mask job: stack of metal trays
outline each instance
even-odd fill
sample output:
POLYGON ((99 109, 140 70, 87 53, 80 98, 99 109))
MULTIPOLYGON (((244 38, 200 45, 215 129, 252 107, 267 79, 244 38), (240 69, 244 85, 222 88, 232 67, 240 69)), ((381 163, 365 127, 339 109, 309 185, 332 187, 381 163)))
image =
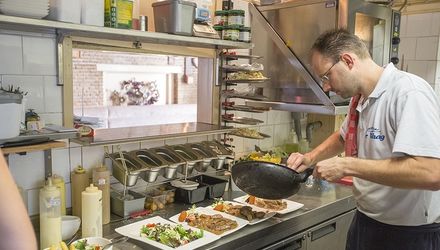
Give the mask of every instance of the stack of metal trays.
POLYGON ((186 163, 186 160, 179 156, 176 152, 171 149, 167 147, 158 147, 156 148, 150 148, 149 151, 153 152, 157 155, 159 156, 166 161, 168 165, 165 169, 164 177, 169 179, 175 177, 177 169, 181 166, 184 167, 186 163))
POLYGON ((196 165, 196 170, 200 172, 206 172, 207 168, 210 166, 218 166, 218 161, 221 161, 218 156, 211 148, 204 144, 198 143, 187 143, 189 144, 184 144, 189 147, 195 151, 204 158, 202 164, 200 164, 196 165))
POLYGON ((149 166, 147 166, 136 160, 136 159, 126 152, 119 152, 108 155, 112 162, 112 172, 114 177, 120 182, 126 186, 130 187, 135 185, 138 177, 142 174, 142 172, 147 170, 149 166))
POLYGON ((154 182, 157 178, 161 169, 167 167, 167 162, 158 155, 153 152, 150 151, 145 149, 140 149, 142 150, 135 150, 128 153, 133 156, 136 160, 141 162, 145 165, 149 168, 143 172, 145 173, 141 177, 147 182, 154 182))
POLYGON ((182 174, 185 174, 185 171, 189 176, 193 171, 194 167, 199 164, 203 164, 203 157, 196 152, 192 149, 191 148, 184 145, 168 145, 170 146, 165 146, 167 147, 175 152, 182 158, 186 161, 186 168, 187 168, 186 172, 184 167, 182 170, 182 174))

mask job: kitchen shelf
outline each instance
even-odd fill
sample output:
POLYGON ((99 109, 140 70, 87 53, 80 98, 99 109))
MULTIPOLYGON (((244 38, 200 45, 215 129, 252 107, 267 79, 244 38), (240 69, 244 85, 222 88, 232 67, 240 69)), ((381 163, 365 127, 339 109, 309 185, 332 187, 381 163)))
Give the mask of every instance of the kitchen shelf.
POLYGON ((148 126, 142 126, 123 128, 95 129, 95 137, 84 137, 73 139, 71 141, 85 146, 100 145, 119 144, 131 142, 142 141, 142 140, 169 139, 184 138, 194 136, 199 136, 216 135, 230 132, 236 130, 236 128, 204 123, 179 123, 177 124, 154 125, 148 126))
POLYGON ((11 147, 7 147, 1 148, 3 154, 24 153, 35 151, 43 151, 55 148, 61 148, 66 146, 66 143, 62 141, 50 141, 48 142, 30 145, 22 146, 11 147))
POLYGON ((19 136, 13 138, 0 140, 0 145, 10 143, 29 142, 29 144, 32 144, 32 140, 38 140, 45 139, 48 141, 77 138, 79 135, 77 131, 73 131, 57 132, 45 129, 40 129, 42 130, 31 130, 22 132, 19 136))
POLYGON ((59 34, 65 36, 74 36, 113 40, 140 42, 159 44, 175 45, 180 46, 219 49, 228 49, 232 48, 239 49, 248 49, 252 48, 252 43, 237 42, 226 40, 206 38, 191 36, 187 36, 175 35, 164 33, 112 28, 70 23, 40 19, 36 19, 2 15, 0 15, 0 26, 4 29, 8 29, 33 32, 37 32, 59 34))
POLYGON ((235 55, 221 54, 222 57, 228 60, 246 59, 259 59, 263 58, 261 56, 251 55, 235 55))

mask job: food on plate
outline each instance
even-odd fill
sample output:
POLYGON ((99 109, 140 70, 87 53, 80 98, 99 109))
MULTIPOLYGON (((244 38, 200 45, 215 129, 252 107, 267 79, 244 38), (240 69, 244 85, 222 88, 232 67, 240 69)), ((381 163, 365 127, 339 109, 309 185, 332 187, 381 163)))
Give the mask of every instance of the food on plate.
POLYGON ((87 240, 88 239, 83 239, 85 240, 79 240, 76 242, 71 244, 70 246, 70 250, 100 250, 104 247, 98 244, 89 244, 87 240))
POLYGON ((287 208, 287 204, 285 201, 281 200, 273 200, 258 198, 253 196, 249 196, 246 200, 247 203, 254 205, 261 208, 269 209, 275 211, 279 211, 287 208))
POLYGON ((239 226, 236 221, 226 218, 219 214, 211 215, 202 214, 197 211, 194 204, 190 209, 182 211, 179 215, 178 220, 180 222, 187 222, 189 226, 196 227, 210 232, 219 235, 225 232, 233 229, 239 226))
POLYGON ((256 138, 260 139, 264 138, 257 130, 249 128, 240 128, 238 129, 232 133, 230 134, 241 136, 256 138))
POLYGON ((266 77, 259 71, 253 71, 249 72, 241 71, 239 72, 237 72, 229 74, 228 79, 229 80, 255 80, 266 79, 266 77))
POLYGON ((234 220, 226 218, 219 214, 210 215, 204 214, 200 214, 196 213, 192 216, 188 216, 185 221, 187 222, 189 226, 196 227, 213 233, 217 235, 220 235, 227 231, 232 230, 238 227, 238 223, 234 220))
POLYGON ((235 204, 228 202, 223 201, 220 197, 213 205, 212 204, 214 210, 227 213, 237 217, 243 218, 249 221, 251 221, 257 219, 262 219, 266 214, 265 212, 261 211, 255 211, 249 206, 235 204))
POLYGON ((174 248, 187 244, 203 237, 203 230, 196 230, 186 229, 181 225, 176 225, 156 223, 150 223, 152 224, 143 225, 140 231, 140 236, 144 237, 174 248))

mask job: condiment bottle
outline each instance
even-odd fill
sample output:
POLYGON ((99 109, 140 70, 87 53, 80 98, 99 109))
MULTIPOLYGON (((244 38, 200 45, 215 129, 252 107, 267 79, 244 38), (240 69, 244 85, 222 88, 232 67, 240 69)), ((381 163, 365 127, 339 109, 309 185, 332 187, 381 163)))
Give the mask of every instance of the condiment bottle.
POLYGON ((52 184, 56 186, 60 190, 61 208, 61 215, 66 215, 66 208, 65 189, 65 185, 64 178, 60 176, 56 175, 53 175, 52 178, 52 184))
POLYGON ((299 147, 298 152, 302 154, 307 153, 309 150, 309 144, 308 140, 303 138, 299 142, 299 147))
POLYGON ((86 190, 82 192, 82 238, 89 237, 102 237, 102 191, 92 184, 86 188, 86 190))
POLYGON ((93 184, 98 187, 98 189, 102 191, 102 223, 107 225, 110 221, 110 173, 106 166, 102 165, 100 166, 102 167, 94 168, 93 171, 93 184))
POLYGON ((296 133, 294 129, 292 129, 289 134, 287 140, 285 144, 285 149, 286 153, 290 153, 289 154, 294 152, 298 152, 299 148, 298 138, 296 133))
POLYGON ((86 171, 82 166, 78 166, 71 174, 71 185, 72 207, 72 214, 75 216, 81 217, 81 194, 89 185, 89 177, 86 171))
POLYGON ((41 189, 39 193, 40 215, 40 246, 42 250, 49 247, 52 245, 58 245, 62 239, 61 234, 61 208, 60 191, 57 187, 53 185, 51 177, 49 177, 46 185, 41 189))

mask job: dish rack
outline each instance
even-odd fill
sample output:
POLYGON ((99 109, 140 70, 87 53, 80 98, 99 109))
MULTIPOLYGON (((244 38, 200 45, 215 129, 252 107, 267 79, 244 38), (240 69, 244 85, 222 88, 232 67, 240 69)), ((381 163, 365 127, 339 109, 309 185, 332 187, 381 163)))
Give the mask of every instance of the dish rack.
POLYGON ((262 94, 264 84, 268 83, 270 79, 262 75, 262 68, 255 67, 252 65, 239 66, 235 65, 230 65, 230 62, 241 59, 245 59, 250 63, 262 58, 260 56, 250 55, 238 55, 226 50, 219 55, 220 60, 219 81, 221 84, 221 120, 225 126, 232 125, 240 128, 224 136, 223 142, 227 145, 234 140, 232 136, 236 136, 249 139, 263 140, 271 136, 259 132, 256 126, 265 122, 256 118, 256 114, 263 113, 269 111, 269 108, 258 107, 247 105, 245 100, 265 100, 268 98, 262 94), (246 130, 241 129, 246 127, 246 130))

